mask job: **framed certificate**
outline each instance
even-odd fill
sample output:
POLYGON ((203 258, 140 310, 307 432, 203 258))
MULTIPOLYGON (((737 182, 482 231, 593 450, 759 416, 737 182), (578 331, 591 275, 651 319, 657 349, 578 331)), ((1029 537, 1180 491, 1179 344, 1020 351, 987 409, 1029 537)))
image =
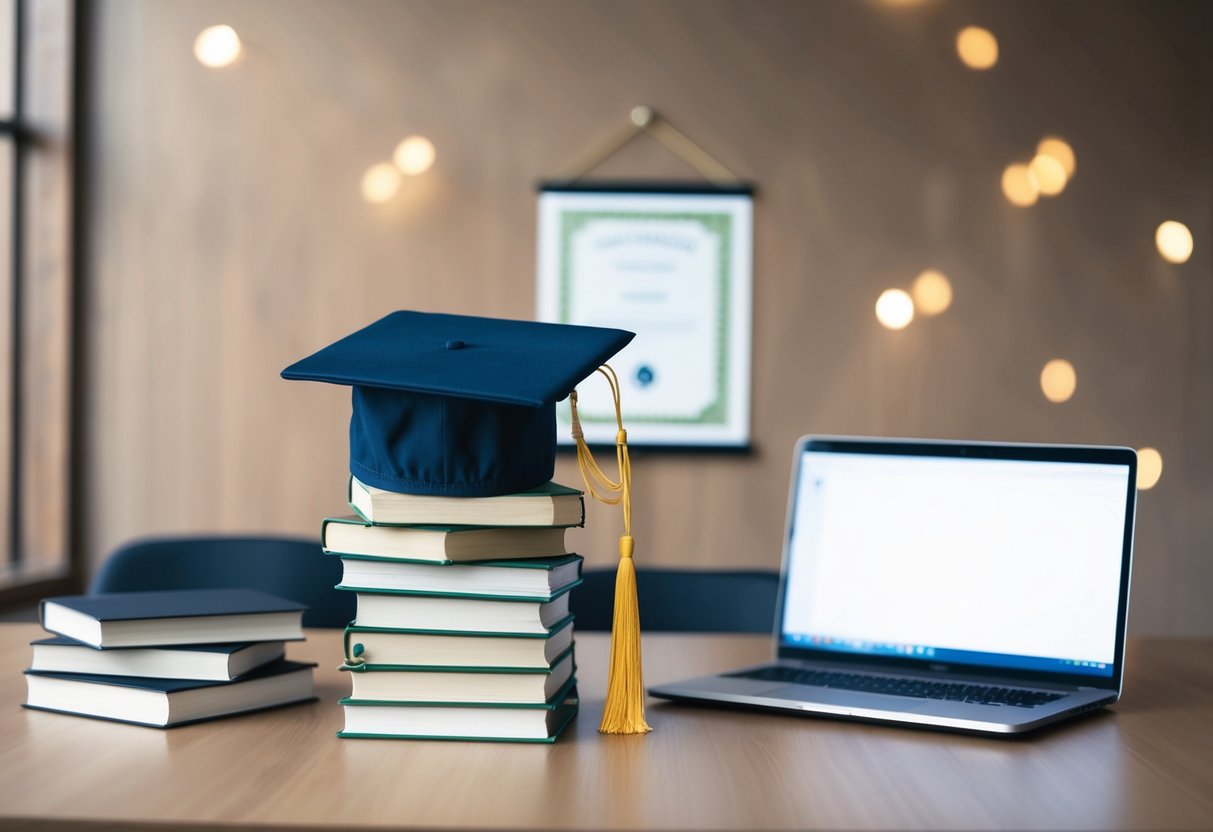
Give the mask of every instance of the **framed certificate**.
MULTIPOLYGON (((745 187, 644 186, 589 183, 543 185, 538 201, 538 317, 544 321, 616 327, 634 331, 637 338, 610 363, 619 376, 629 445, 747 447, 749 443, 752 227, 752 189, 745 187)), ((615 416, 606 381, 594 378, 580 385, 578 407, 587 442, 614 444, 615 416)), ((559 441, 571 445, 569 407, 558 407, 559 441)))

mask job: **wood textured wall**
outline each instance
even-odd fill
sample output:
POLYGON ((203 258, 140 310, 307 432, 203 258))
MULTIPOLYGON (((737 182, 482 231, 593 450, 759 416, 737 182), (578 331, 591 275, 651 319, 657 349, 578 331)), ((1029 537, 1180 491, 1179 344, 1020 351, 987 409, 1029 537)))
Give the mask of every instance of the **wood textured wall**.
MULTIPOLYGON (((1213 633, 1213 511, 1213 325, 1210 7, 1199 3, 881 2, 491 0, 179 2, 112 0, 94 5, 86 306, 86 541, 93 561, 132 535, 205 530, 256 530, 316 534, 321 516, 343 510, 348 396, 344 389, 279 381, 284 365, 397 307, 526 318, 534 314, 534 184, 620 122, 635 103, 649 103, 760 189, 755 212, 752 456, 636 454, 636 528, 641 562, 693 566, 777 566, 792 443, 800 433, 820 432, 1155 445, 1166 465, 1159 487, 1141 496, 1131 628, 1146 633, 1213 633), (1055 131, 1076 147, 1079 173, 1062 196, 1026 210, 1008 205, 999 192, 1000 171, 1055 131), (875 296, 930 266, 951 276, 957 299, 948 313, 893 334, 876 325, 875 296), (360 198, 359 177, 410 132, 428 136, 438 148, 437 166, 384 206, 360 198), (195 34, 217 21, 237 27, 248 53, 237 66, 206 70, 190 54, 195 34), (964 70, 952 50, 955 31, 971 22, 991 27, 1002 44, 1002 61, 987 74, 964 70), (1183 267, 1164 265, 1153 248, 1153 228, 1165 218, 1184 219, 1197 235, 1196 255, 1183 267), (1037 385, 1041 365, 1061 355, 1078 368, 1078 394, 1064 406, 1046 403, 1037 385)), ((693 176, 655 142, 639 142, 600 171, 607 176, 693 176)), ((575 544, 594 564, 612 562, 618 517, 595 509, 575 544)), ((576 468, 565 458, 559 477, 573 483, 576 468)))

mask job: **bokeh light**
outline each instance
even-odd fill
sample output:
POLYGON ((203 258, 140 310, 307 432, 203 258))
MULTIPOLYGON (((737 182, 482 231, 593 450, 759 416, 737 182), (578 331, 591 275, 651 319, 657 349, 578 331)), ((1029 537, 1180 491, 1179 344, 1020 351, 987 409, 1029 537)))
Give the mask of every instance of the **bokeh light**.
POLYGON ((1016 162, 1005 169, 1001 180, 1002 190, 1007 199, 1014 205, 1022 207, 1032 206, 1037 201, 1040 189, 1039 184, 1036 180, 1028 165, 1016 162))
POLYGON ((419 175, 429 170, 433 165, 436 159, 436 150, 431 141, 421 135, 410 135, 399 143, 394 152, 393 157, 394 164, 403 174, 412 176, 419 175))
POLYGON ((211 68, 220 68, 230 65, 239 59, 243 50, 242 43, 236 31, 230 25, 222 24, 208 27, 197 35, 193 47, 195 56, 200 63, 211 68))
POLYGON ((951 284, 947 277, 937 270, 929 269, 919 274, 912 285, 911 292, 914 308, 928 316, 938 315, 946 310, 952 302, 953 292, 951 284))
POLYGON ((1038 144, 1037 153, 1053 157, 1060 163, 1065 171, 1067 179, 1073 177, 1076 171, 1076 156, 1070 145, 1064 140, 1055 136, 1047 136, 1038 144))
POLYGON ((1161 476, 1163 468, 1163 461, 1160 453, 1157 449, 1150 447, 1144 447, 1137 450, 1138 459, 1137 480, 1136 485, 1139 490, 1149 490, 1157 484, 1161 476))
POLYGON ((1061 403, 1069 400, 1074 394, 1076 387, 1076 372, 1072 364, 1064 359, 1053 359, 1046 363, 1042 370, 1040 377, 1041 390, 1049 401, 1055 403, 1061 403))
POLYGON ((962 62, 971 69, 984 70, 992 67, 997 63, 999 55, 999 49, 997 40, 991 32, 981 27, 970 26, 961 30, 957 35, 956 44, 957 52, 962 62))
POLYGON ((394 164, 384 162, 372 166, 364 173, 361 183, 361 189, 364 199, 371 203, 382 203, 391 199, 398 192, 401 182, 401 175, 394 164))
POLYGON ((1180 222, 1168 220, 1160 224, 1156 231, 1155 240, 1157 248, 1162 257, 1170 263, 1181 264, 1187 261, 1193 252, 1194 244, 1192 233, 1186 225, 1180 222))
POLYGON ((1045 196, 1052 196, 1062 193, 1067 183, 1067 175, 1063 164, 1053 156, 1039 152, 1029 164, 1029 171, 1037 183, 1040 193, 1045 196))
POLYGON ((914 303, 909 294, 899 289, 888 289, 881 294, 876 302, 875 309, 877 318, 882 325, 891 330, 898 330, 903 329, 912 321, 914 314, 914 303))

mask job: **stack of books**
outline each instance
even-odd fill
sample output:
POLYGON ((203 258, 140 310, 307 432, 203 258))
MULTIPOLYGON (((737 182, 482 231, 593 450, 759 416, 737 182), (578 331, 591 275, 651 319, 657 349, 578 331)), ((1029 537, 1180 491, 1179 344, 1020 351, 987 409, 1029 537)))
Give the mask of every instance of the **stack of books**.
POLYGON ((25 707, 156 727, 169 727, 315 699, 311 665, 285 660, 285 640, 302 640, 302 604, 248 589, 222 589, 122 593, 46 598, 39 607, 42 627, 55 636, 33 642, 33 660, 26 676, 29 690, 25 707))
POLYGON ((565 549, 565 528, 583 524, 584 510, 582 492, 554 483, 515 495, 467 498, 404 494, 372 488, 351 477, 349 502, 357 516, 325 519, 322 529, 323 549, 343 562, 342 590, 357 592, 357 615, 345 633, 346 665, 352 676, 352 696, 342 700, 346 726, 337 736, 553 742, 577 712, 572 615, 569 610, 569 592, 581 582, 581 557, 565 549))

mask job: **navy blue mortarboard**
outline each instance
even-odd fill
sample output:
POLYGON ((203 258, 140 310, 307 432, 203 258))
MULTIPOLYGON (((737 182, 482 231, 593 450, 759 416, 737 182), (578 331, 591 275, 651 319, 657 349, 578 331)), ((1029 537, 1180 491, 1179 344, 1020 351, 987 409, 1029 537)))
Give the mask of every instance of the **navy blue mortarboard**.
POLYGON ((462 497, 490 496, 521 491, 543 484, 553 477, 556 439, 555 405, 635 336, 630 332, 614 329, 405 311, 396 311, 283 370, 283 378, 348 385, 353 388, 350 434, 350 470, 357 479, 371 486, 397 492, 462 497))

